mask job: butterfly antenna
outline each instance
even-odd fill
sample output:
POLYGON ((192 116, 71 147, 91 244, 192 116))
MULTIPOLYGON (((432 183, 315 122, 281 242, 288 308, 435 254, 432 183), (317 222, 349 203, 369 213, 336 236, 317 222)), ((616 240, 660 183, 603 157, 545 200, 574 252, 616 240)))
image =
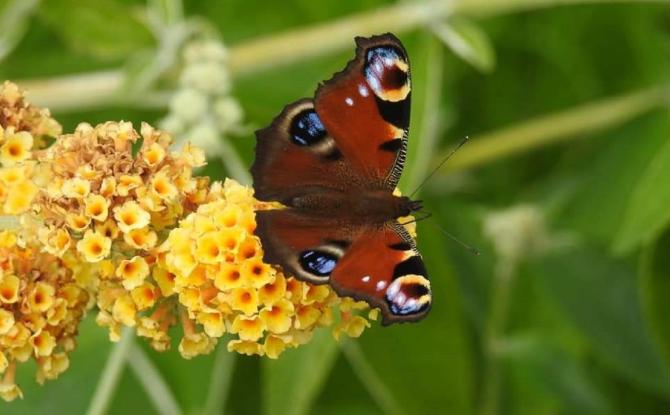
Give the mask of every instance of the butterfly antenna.
POLYGON ((476 248, 470 245, 469 245, 457 238, 453 235, 442 228, 440 226, 436 225, 439 230, 446 236, 455 242, 463 247, 471 253, 478 256, 482 253, 476 248))
POLYGON ((453 155, 457 151, 467 142, 469 141, 469 136, 465 136, 465 138, 458 143, 456 147, 453 148, 435 168, 430 172, 413 192, 409 196, 410 198, 416 194, 426 183, 430 178, 436 174, 439 170, 453 155))
POLYGON ((406 222, 400 223, 400 225, 407 225, 412 223, 416 223, 429 218, 432 216, 432 213, 424 211, 420 211, 418 212, 417 212, 413 219, 406 222))
MULTIPOLYGON (((457 238, 453 235, 435 223, 434 223, 437 228, 445 235, 455 242, 463 247, 471 253, 478 256, 482 254, 478 249, 471 246, 457 238)), ((417 214, 413 219, 403 223, 400 223, 402 226, 428 219, 432 217, 432 213, 424 211, 420 212, 417 212, 417 214)))

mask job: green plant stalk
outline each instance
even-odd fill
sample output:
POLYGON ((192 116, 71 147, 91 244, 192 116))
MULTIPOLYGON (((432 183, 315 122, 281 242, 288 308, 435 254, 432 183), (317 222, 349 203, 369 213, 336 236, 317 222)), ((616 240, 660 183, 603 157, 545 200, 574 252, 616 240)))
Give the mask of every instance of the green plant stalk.
MULTIPOLYGON (((403 2, 326 23, 288 31, 234 45, 230 49, 231 72, 235 76, 247 75, 262 70, 306 60, 325 55, 351 47, 351 40, 354 36, 385 32, 390 30, 399 33, 415 29, 455 14, 474 16, 483 16, 569 4, 622 3, 670 3, 670 0, 451 0, 433 0, 408 3, 403 2)), ((28 91, 30 100, 37 105, 49 108, 56 113, 107 106, 111 104, 165 107, 167 103, 164 93, 135 95, 123 90, 124 76, 122 70, 108 70, 83 74, 34 80, 17 80, 18 84, 28 91)))
POLYGON ((444 69, 444 49, 438 40, 426 33, 425 40, 428 55, 425 61, 425 71, 419 75, 425 77, 422 110, 418 117, 418 132, 415 145, 410 142, 410 152, 415 156, 407 161, 404 177, 401 182, 401 189, 408 192, 414 191, 422 179, 426 177, 433 156, 439 149, 439 141, 442 124, 442 119, 440 111, 442 104, 442 92, 444 69))
POLYGON ((480 415, 498 415, 500 411, 500 388, 502 380, 500 353, 501 346, 504 342, 505 329, 509 310, 509 304, 511 288, 516 270, 516 260, 511 258, 503 258, 496 268, 491 289, 491 304, 483 338, 484 364, 483 386, 482 399, 480 403, 480 415))
POLYGON ((202 414, 205 415, 225 414, 225 408, 232 380, 237 354, 228 351, 225 342, 221 342, 216 352, 214 364, 212 366, 207 396, 202 414))
POLYGON ((19 43, 27 31, 28 23, 30 16, 40 3, 40 0, 12 0, 3 2, 4 7, 0 11, 0 61, 10 54, 19 43))
MULTIPOLYGON (((553 144, 588 137, 591 133, 625 123, 637 116, 656 108, 670 104, 670 86, 663 85, 615 97, 609 98, 513 125, 509 127, 476 137, 472 137, 469 143, 458 151, 441 170, 444 173, 463 170, 478 166, 494 160, 553 144)), ((450 150, 448 150, 434 158, 434 165, 438 164, 450 150)))
POLYGON ((125 327, 122 333, 120 341, 113 346, 102 373, 86 413, 88 415, 105 415, 115 393, 134 341, 134 333, 131 328, 125 327))
POLYGON ((354 372, 366 387, 370 395, 380 408, 385 414, 400 415, 404 413, 393 395, 387 388, 383 381, 375 371, 366 358, 358 343, 353 339, 345 339, 340 344, 340 349, 345 357, 349 362, 354 372))
POLYGON ((601 4, 630 3, 655 3, 666 4, 670 2, 669 0, 460 0, 455 2, 454 8, 456 12, 473 16, 488 16, 514 12, 519 12, 545 8, 576 5, 601 4))
POLYGON ((252 179, 246 164, 241 158, 233 145, 229 141, 229 137, 225 137, 219 140, 221 146, 224 154, 221 158, 221 160, 229 174, 233 178, 243 185, 251 185, 252 179))
POLYGON ((158 413, 165 415, 180 415, 183 413, 178 404, 172 392, 159 371, 140 346, 133 342, 131 342, 128 358, 129 366, 143 387, 158 413))

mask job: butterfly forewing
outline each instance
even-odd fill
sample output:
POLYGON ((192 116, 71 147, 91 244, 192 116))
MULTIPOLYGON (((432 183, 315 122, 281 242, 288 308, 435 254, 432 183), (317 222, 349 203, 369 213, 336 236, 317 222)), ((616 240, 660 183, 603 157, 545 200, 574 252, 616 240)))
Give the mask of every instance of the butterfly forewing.
POLYGON ((411 90, 409 61, 405 49, 395 36, 388 34, 369 38, 356 38, 357 48, 355 57, 344 69, 317 89, 315 100, 316 111, 324 125, 337 144, 339 149, 354 170, 367 181, 368 185, 393 190, 398 182, 404 162, 409 125, 411 90))

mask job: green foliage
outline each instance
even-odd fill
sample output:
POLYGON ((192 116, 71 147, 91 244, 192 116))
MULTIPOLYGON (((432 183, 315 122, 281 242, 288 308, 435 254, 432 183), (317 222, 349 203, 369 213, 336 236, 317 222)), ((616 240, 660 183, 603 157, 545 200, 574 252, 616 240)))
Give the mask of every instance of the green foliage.
POLYGON ((491 72, 495 66, 495 53, 487 34, 477 25, 467 19, 459 18, 453 18, 444 24, 433 26, 434 34, 444 41, 446 45, 450 47, 452 51, 477 69, 485 73, 491 72))
POLYGON ((328 332, 320 332, 311 342, 300 349, 287 352, 284 357, 276 361, 263 361, 263 392, 264 414, 269 415, 281 414, 300 415, 308 413, 317 395, 323 386, 332 368, 337 356, 337 346, 328 332))
POLYGON ((669 256, 664 253, 668 250, 670 233, 665 232, 655 243, 644 248, 642 256, 640 270, 641 274, 640 283, 640 289, 645 312, 652 330, 659 345, 661 351, 666 357, 670 357, 670 350, 667 346, 670 342, 670 322, 667 317, 670 312, 670 302, 666 301, 670 293, 670 279, 669 275, 670 269, 669 256))
POLYGON ((615 370, 637 382, 663 394, 670 392, 670 373, 650 335, 648 324, 644 319, 634 275, 627 263, 610 259, 586 246, 580 246, 540 259, 537 264, 537 275, 567 319, 579 329, 596 352, 596 356, 615 370))
POLYGON ((70 46, 75 50, 104 58, 117 58, 151 45, 152 41, 150 32, 136 17, 131 7, 114 0, 100 0, 93 2, 82 0, 49 0, 40 9, 40 16, 48 27, 56 33, 70 46))
MULTIPOLYGON (((462 136, 498 138, 468 156, 478 161, 432 178, 418 195, 435 217, 419 224, 419 245, 430 272, 434 296, 432 313, 423 322, 383 328, 376 324, 359 339, 338 344, 327 331, 317 333, 312 342, 273 361, 228 354, 223 341, 212 355, 184 361, 175 349, 162 354, 142 346, 156 375, 184 414, 214 413, 319 414, 440 413, 467 414, 639 414, 670 413, 670 114, 658 99, 644 98, 633 107, 617 107, 617 117, 579 110, 590 103, 670 84, 670 37, 667 6, 655 4, 605 4, 550 6, 560 2, 544 1, 547 7, 518 13, 522 1, 497 1, 508 13, 483 18, 488 2, 478 2, 481 14, 445 17, 399 33, 412 59, 413 91, 412 131, 402 190, 409 194, 462 136), (490 326, 501 286, 500 271, 503 260, 482 231, 489 213, 525 202, 542 212, 552 245, 529 258, 526 251, 512 269, 500 332, 491 338, 490 326), (438 231, 438 225, 482 251, 481 257, 472 255, 438 231), (523 129, 532 119, 575 109, 574 117, 552 118, 523 129), (515 152, 496 152, 491 146, 508 144, 515 142, 515 152), (552 140, 557 131, 567 131, 565 139, 552 140), (493 366, 496 382, 487 376, 493 366)), ((15 80, 28 80, 98 70, 132 69, 134 75, 155 59, 163 40, 151 24, 146 2, 138 0, 44 0, 0 33, 0 77, 15 80)), ((318 27, 357 13, 382 12, 395 4, 382 0, 321 2, 298 0, 280 3, 257 0, 248 2, 183 0, 183 15, 198 27, 217 28, 233 54, 252 41, 312 25, 318 27)), ((81 327, 78 347, 71 357, 71 367, 57 380, 38 387, 32 379, 34 367, 22 367, 18 377, 26 398, 2 406, 1 413, 86 413, 107 360, 114 347, 89 315, 81 327)), ((233 92, 244 108, 249 131, 264 126, 288 103, 313 93, 317 84, 342 68, 352 53, 350 49, 326 51, 316 58, 296 55, 296 63, 252 73, 236 67, 233 92)), ((165 114, 164 100, 148 108, 112 98, 100 109, 51 108, 68 132, 80 121, 95 123, 112 119, 155 122, 165 114)), ((109 414, 160 413, 135 370, 124 366, 110 402, 109 414)), ((179 24, 182 6, 176 1, 150 1, 163 23, 179 24)), ((141 96, 174 88, 174 68, 158 67, 146 89, 159 84, 161 91, 131 91, 141 96)), ((253 159, 254 138, 250 131, 231 141, 247 164, 253 159)), ((228 175, 219 161, 213 161, 203 172, 216 180, 228 175)), ((285 47, 286 54, 300 54, 298 44, 285 47)), ((17 2, 2 1, 1 12, 17 2)), ((402 20, 386 30, 397 32, 402 20)))
MULTIPOLYGON (((665 143, 651 158, 643 174, 640 178, 632 194, 622 226, 615 242, 617 248, 621 251, 629 251, 640 243, 654 238, 667 226, 670 219, 670 210, 666 208, 670 203, 670 190, 667 185, 667 180, 670 175, 670 142, 666 139, 665 143)), ((670 128, 662 131, 667 138, 670 128)))

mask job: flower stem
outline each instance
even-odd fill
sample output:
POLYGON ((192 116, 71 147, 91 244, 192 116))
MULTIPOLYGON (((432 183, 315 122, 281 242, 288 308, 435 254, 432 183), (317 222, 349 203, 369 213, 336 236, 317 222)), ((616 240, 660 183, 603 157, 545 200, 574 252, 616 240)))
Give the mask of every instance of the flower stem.
POLYGON ((135 375, 144 388, 158 413, 165 415, 179 415, 183 414, 171 390, 159 371, 143 350, 138 345, 133 342, 130 347, 128 358, 128 362, 135 375))
POLYGON ((395 398, 367 360, 361 349, 359 344, 353 339, 346 339, 340 342, 340 348, 344 356, 349 362, 351 366, 363 385, 367 388, 368 392, 383 412, 387 414, 402 414, 403 412, 395 398))
POLYGON ((516 269, 516 261, 503 259, 496 269, 491 290, 491 305, 483 339, 484 364, 483 389, 480 411, 480 415, 495 415, 499 414, 500 393, 501 377, 500 345, 503 341, 509 308, 509 303, 511 287, 516 269))
MULTIPOLYGON (((329 22, 288 31, 234 45, 229 49, 232 75, 239 76, 328 54, 350 47, 353 36, 384 32, 392 28, 397 33, 408 31, 454 14, 477 16, 490 15, 569 4, 622 3, 670 3, 670 0, 450 0, 433 0, 429 1, 403 2, 329 22)), ((27 90, 32 102, 57 112, 103 107, 112 103, 148 106, 156 105, 162 107, 166 105, 165 93, 143 94, 139 97, 121 93, 124 77, 122 70, 109 70, 82 74, 37 80, 21 80, 16 82, 27 90)))
MULTIPOLYGON (((663 85, 610 98, 569 109, 565 111, 547 115, 476 137, 472 137, 469 143, 457 152, 442 169, 443 173, 467 169, 498 159, 555 143, 587 137, 591 133, 624 123, 641 114, 670 103, 670 86, 663 85)), ((437 164, 445 157, 446 153, 441 153, 433 160, 437 164)))
POLYGON ((248 170, 246 163, 242 160, 234 146, 230 142, 227 137, 219 141, 221 146, 222 146, 224 155, 220 158, 229 174, 229 176, 233 178, 243 185, 250 185, 252 181, 251 176, 248 170))
POLYGON ((120 341, 114 345, 108 358, 87 411, 87 415, 102 415, 106 414, 119 382, 129 354, 134 341, 134 333, 132 328, 125 327, 123 331, 120 341))
POLYGON ((229 352, 226 347, 225 342, 222 342, 219 346, 215 356, 215 360, 211 372, 207 396, 202 414, 205 415, 225 414, 225 408, 236 360, 237 354, 229 352))
POLYGON ((443 117, 441 113, 442 103, 442 92, 444 69, 444 47, 434 38, 427 33, 422 40, 426 46, 423 52, 427 55, 425 59, 424 72, 418 75, 424 78, 421 82, 415 80, 414 91, 422 92, 418 89, 423 87, 423 93, 416 96, 423 96, 423 102, 415 104, 415 110, 419 115, 419 119, 417 131, 413 131, 409 151, 414 157, 408 159, 404 176, 401 180, 401 189, 407 192, 413 191, 422 179, 426 176, 427 170, 431 167, 430 163, 433 156, 439 149, 439 140, 442 130, 443 117))

